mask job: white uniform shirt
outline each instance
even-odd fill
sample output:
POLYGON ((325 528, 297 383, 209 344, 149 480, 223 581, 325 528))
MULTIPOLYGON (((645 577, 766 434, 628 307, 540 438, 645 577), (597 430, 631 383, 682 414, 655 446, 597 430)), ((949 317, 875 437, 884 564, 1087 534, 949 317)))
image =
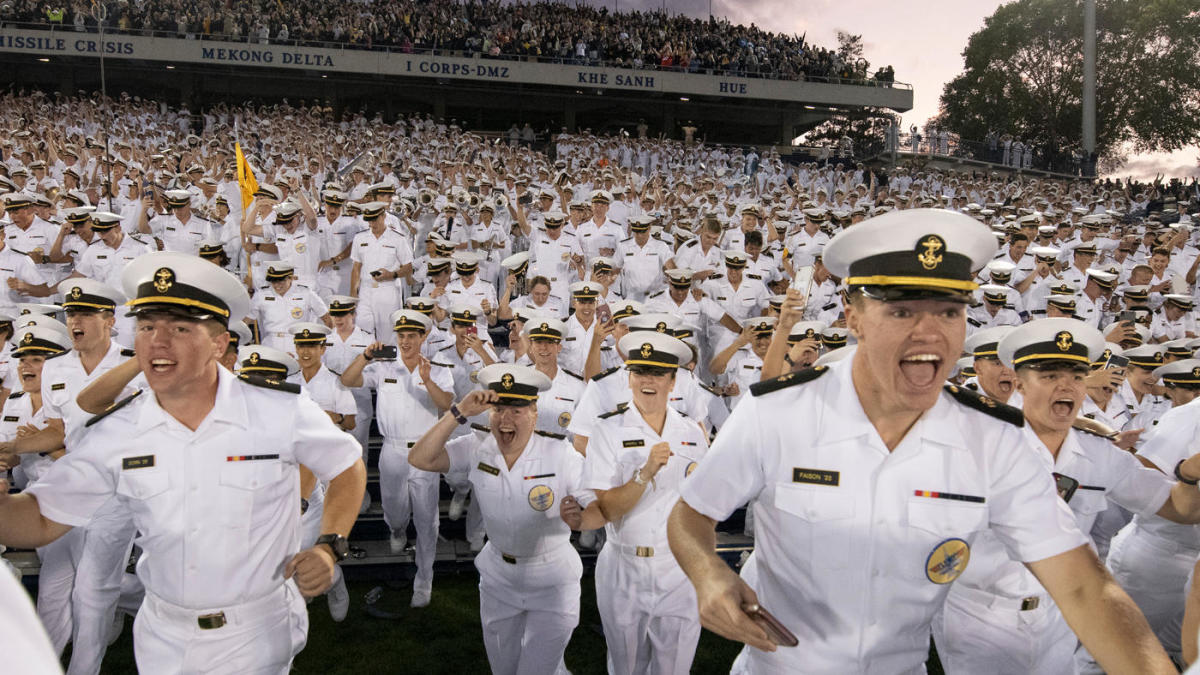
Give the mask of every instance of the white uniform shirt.
POLYGON ((361 458, 361 449, 353 437, 338 430, 309 398, 247 385, 223 368, 218 368, 219 382, 214 407, 193 432, 160 408, 151 391, 102 420, 75 451, 55 463, 39 483, 30 488, 46 518, 75 527, 85 525, 94 513, 115 494, 140 532, 137 542, 146 551, 138 565, 138 576, 149 592, 171 604, 200 611, 240 604, 269 595, 283 583, 283 567, 299 548, 299 463, 307 467, 322 481, 331 480, 361 458))
MULTIPOLYGON (((36 413, 32 411, 32 399, 26 392, 18 391, 9 396, 4 403, 2 419, 0 417, 0 441, 13 441, 17 436, 18 428, 28 424, 40 429, 46 428, 45 407, 41 407, 36 413)), ((21 468, 28 483, 32 483, 40 478, 53 462, 51 458, 39 453, 26 453, 18 455, 21 468)), ((5 572, 0 568, 0 576, 5 572)))
POLYGON ((990 527, 1013 558, 1025 561, 1042 560, 1087 543, 1066 506, 1057 496, 1050 473, 1017 427, 966 407, 944 392, 889 453, 862 408, 850 377, 853 358, 834 363, 818 380, 747 398, 734 410, 705 461, 680 489, 682 498, 700 513, 720 521, 754 498, 757 574, 753 584, 760 599, 800 640, 802 647, 770 654, 747 648, 745 654, 756 673, 921 673, 928 654, 930 622, 963 564, 963 549, 990 527))
POLYGON ((17 252, 7 245, 0 253, 0 312, 16 315, 16 303, 44 300, 40 298, 33 298, 10 288, 8 282, 11 278, 33 285, 46 284, 48 281, 28 257, 17 252))
MULTIPOLYGON (((441 412, 434 403, 418 370, 410 372, 399 357, 394 361, 371 361, 363 370, 364 386, 377 389, 376 418, 380 431, 387 440, 416 440, 435 424, 441 412)), ((450 368, 436 364, 431 366, 430 376, 435 386, 446 392, 454 392, 454 379, 450 368)))
MULTIPOLYGON (((73 350, 45 362, 41 376, 43 405, 46 418, 64 420, 65 446, 68 452, 75 452, 75 445, 84 435, 85 423, 93 416, 77 406, 76 399, 80 392, 101 375, 127 360, 132 354, 122 354, 122 348, 115 342, 111 342, 108 351, 91 373, 85 372, 78 353, 73 350)), ((127 388, 116 400, 132 393, 132 389, 127 388)))
POLYGON ((280 339, 290 338, 288 327, 299 321, 320 322, 322 317, 329 313, 328 306, 309 288, 294 281, 285 294, 277 294, 272 285, 265 285, 256 292, 251 301, 250 316, 258 322, 260 339, 265 340, 269 337, 280 339))
POLYGON ((0 652, 10 664, 18 665, 23 675, 61 675, 62 670, 58 659, 28 594, 17 579, 0 566, 0 652))
POLYGON ((162 241, 164 250, 186 253, 192 255, 198 255, 201 241, 207 236, 219 234, 219 230, 215 231, 210 227, 210 223, 191 213, 186 224, 181 222, 174 212, 157 216, 149 224, 151 232, 155 237, 162 241))
MULTIPOLYGON (((318 268, 321 261, 340 251, 330 253, 324 249, 322 233, 317 230, 310 230, 305 223, 299 222, 290 234, 282 225, 272 222, 263 225, 263 239, 268 243, 277 245, 279 259, 293 265, 297 278, 307 285, 316 288, 318 268)), ((295 220, 302 221, 303 216, 298 214, 295 220)))
POLYGON ((565 434, 573 416, 574 411, 582 398, 585 387, 585 382, 580 375, 567 371, 560 367, 548 390, 539 395, 537 430, 558 434, 565 434))
MULTIPOLYGON (((1147 432, 1138 455, 1152 463, 1166 475, 1171 477, 1177 463, 1193 454, 1195 440, 1200 434, 1200 398, 1184 405, 1175 407, 1163 415, 1155 426, 1147 432)), ((1154 515, 1137 515, 1133 521, 1134 526, 1160 538, 1185 546, 1190 550, 1200 552, 1200 526, 1174 523, 1154 515)))
POLYGON ((355 235, 351 249, 351 259, 360 264, 359 290, 377 288, 384 284, 394 284, 397 289, 401 288, 402 280, 376 282, 370 273, 382 269, 397 271, 403 266, 412 263, 413 255, 411 246, 403 236, 394 230, 386 229, 378 238, 369 229, 355 235))
POLYGON ((346 369, 353 360, 376 340, 360 328, 356 326, 344 341, 335 329, 327 337, 327 347, 323 359, 325 366, 330 370, 339 375, 346 369))
POLYGON ((84 250, 76 259, 75 271, 86 277, 106 284, 113 288, 121 288, 121 275, 129 262, 143 254, 156 250, 152 244, 128 234, 124 234, 120 243, 115 250, 102 241, 98 240, 84 250))
POLYGON ((634 507, 619 520, 607 524, 608 546, 653 547, 655 556, 670 555, 666 527, 668 515, 678 500, 680 485, 704 457, 708 449, 707 439, 697 424, 669 406, 661 434, 656 433, 645 421, 635 407, 631 405, 623 410, 597 420, 589 440, 583 475, 583 488, 591 490, 609 490, 626 484, 646 462, 652 447, 661 442, 669 443, 672 455, 647 487, 634 507))
POLYGON ((296 382, 301 385, 304 391, 324 411, 342 415, 355 415, 357 410, 353 397, 349 389, 342 385, 338 377, 322 364, 311 380, 304 381, 302 373, 296 376, 296 382))
POLYGON ((663 268, 666 262, 671 259, 672 253, 669 247, 658 239, 648 238, 645 246, 639 246, 633 236, 618 243, 615 255, 615 263, 620 269, 620 281, 623 293, 627 298, 643 301, 647 294, 660 290, 664 282, 663 268))

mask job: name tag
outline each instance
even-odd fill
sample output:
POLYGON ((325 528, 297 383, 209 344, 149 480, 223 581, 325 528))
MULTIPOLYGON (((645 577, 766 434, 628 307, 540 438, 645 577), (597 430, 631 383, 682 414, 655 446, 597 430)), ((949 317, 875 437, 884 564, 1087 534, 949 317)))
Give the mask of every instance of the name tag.
POLYGON ((644 439, 637 439, 633 440, 623 440, 623 448, 631 448, 644 447, 645 443, 644 439))
POLYGON ((226 461, 229 462, 256 461, 262 461, 279 459, 279 454, 265 454, 263 455, 233 456, 227 456, 226 461))
POLYGON ((18 422, 20 418, 18 417, 20 416, 4 416, 3 421, 6 422, 18 422))
POLYGON ((274 301, 277 299, 273 296, 264 296, 263 300, 268 301, 274 301))
POLYGON ((65 383, 57 383, 51 385, 51 391, 59 391, 65 389, 65 383))
POLYGON ((795 483, 801 483, 834 486, 839 486, 840 482, 840 472, 824 470, 801 468, 794 468, 792 481, 795 483))
POLYGON ((393 384, 397 383, 397 379, 395 378, 385 378, 384 381, 385 384, 393 384))
POLYGON ((107 259, 107 256, 105 255, 98 255, 95 257, 99 260, 107 259))
POLYGON ((155 467, 155 455, 145 455, 147 456, 127 457, 122 459, 122 470, 126 470, 155 467))
POLYGON ((479 470, 494 476, 498 476, 500 472, 498 468, 494 467, 483 462, 481 462, 476 466, 479 470))

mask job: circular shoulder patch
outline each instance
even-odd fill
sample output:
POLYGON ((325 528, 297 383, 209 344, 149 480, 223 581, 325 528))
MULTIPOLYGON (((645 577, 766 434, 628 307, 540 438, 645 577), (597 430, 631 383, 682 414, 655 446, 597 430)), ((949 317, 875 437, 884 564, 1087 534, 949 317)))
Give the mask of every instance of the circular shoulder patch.
POLYGON ((958 538, 951 538, 943 541, 934 548, 926 559, 926 577, 935 584, 947 584, 959 577, 967 567, 970 557, 970 546, 965 540, 958 538))
POLYGON ((560 427, 564 429, 568 427, 572 418, 571 412, 563 411, 558 417, 557 422, 560 427))
POLYGON ((548 510, 554 504, 555 498, 553 490, 547 485, 543 484, 539 484, 530 489, 528 496, 528 501, 531 507, 535 510, 541 512, 548 510))
POLYGON ((686 466, 685 472, 685 477, 689 476, 695 470, 697 466, 697 462, 693 461, 686 466))

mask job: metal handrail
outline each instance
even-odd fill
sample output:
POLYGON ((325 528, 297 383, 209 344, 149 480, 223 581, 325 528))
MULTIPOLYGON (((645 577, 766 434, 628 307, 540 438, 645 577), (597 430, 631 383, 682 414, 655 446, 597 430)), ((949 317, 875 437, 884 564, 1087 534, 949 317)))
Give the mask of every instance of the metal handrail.
MULTIPOLYGON (((805 75, 801 77, 782 76, 778 74, 707 68, 664 67, 659 64, 649 63, 637 68, 613 62, 597 60, 511 54, 492 55, 479 52, 413 46, 405 50, 396 45, 368 45, 359 43, 293 39, 281 40, 270 38, 264 42, 257 36, 221 34, 181 34, 176 31, 161 31, 150 29, 123 30, 116 26, 105 24, 105 33, 113 36, 126 35, 172 39, 192 39, 206 41, 243 43, 359 51, 366 51, 514 61, 519 61, 565 65, 683 73, 784 81, 811 82, 845 85, 903 89, 912 90, 912 84, 896 81, 886 82, 873 79, 843 78, 805 75)), ((95 24, 84 25, 82 32, 72 24, 62 23, 9 21, 0 16, 0 28, 13 28, 74 34, 80 32, 97 33, 95 24)))

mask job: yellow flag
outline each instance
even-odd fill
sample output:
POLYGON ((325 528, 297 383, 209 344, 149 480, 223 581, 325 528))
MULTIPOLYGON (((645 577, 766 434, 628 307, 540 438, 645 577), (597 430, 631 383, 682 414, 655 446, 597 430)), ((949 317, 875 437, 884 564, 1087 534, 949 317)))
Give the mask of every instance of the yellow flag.
POLYGON ((235 143, 235 152, 237 176, 238 183, 242 200, 242 207, 243 211, 248 208, 253 198, 254 193, 258 190, 258 184, 251 168, 244 156, 239 143, 235 143))

